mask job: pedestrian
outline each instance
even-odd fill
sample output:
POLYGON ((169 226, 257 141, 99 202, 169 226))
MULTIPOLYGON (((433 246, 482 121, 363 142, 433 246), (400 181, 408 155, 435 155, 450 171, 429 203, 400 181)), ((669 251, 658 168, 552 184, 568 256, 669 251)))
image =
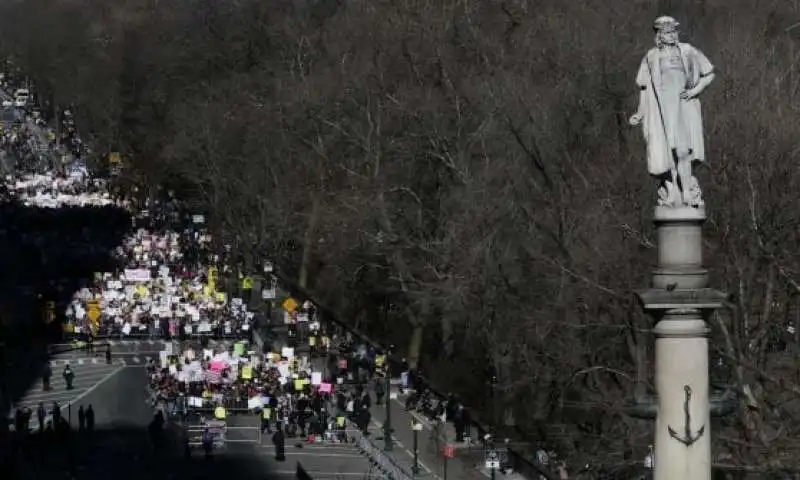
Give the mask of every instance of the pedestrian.
POLYGON ((89 404, 85 412, 86 424, 86 430, 90 432, 94 431, 95 423, 95 413, 91 404, 89 404))
POLYGON ((52 418, 52 422, 54 426, 57 425, 61 418, 61 411, 58 402, 54 401, 52 405, 52 412, 51 410, 52 418))
POLYGON ((71 368, 69 364, 67 364, 64 369, 63 373, 63 377, 65 381, 67 390, 72 390, 73 388, 74 373, 71 368))
POLYGON ((16 432, 20 435, 25 434, 23 433, 28 433, 28 429, 25 425, 25 417, 24 412, 22 408, 18 408, 15 413, 15 426, 16 432))
POLYGON ((206 427, 203 432, 202 437, 202 444, 205 455, 206 460, 212 459, 213 445, 213 436, 208 427, 206 427))
POLYGON ((385 390, 384 381, 378 377, 375 381, 375 385, 376 405, 382 405, 385 394, 385 390))
POLYGON ((37 418, 40 432, 44 432, 45 429, 46 409, 43 403, 44 402, 40 402, 37 408, 37 418))
POLYGON ((51 391, 50 381, 52 374, 52 369, 48 361, 44 367, 42 374, 42 386, 44 391, 51 391))
POLYGON ((357 416, 357 424, 364 435, 367 436, 369 435, 369 425, 371 421, 371 414, 368 405, 362 405, 362 409, 357 416))
POLYGON ((79 431, 81 431, 85 430, 86 424, 86 417, 83 405, 81 405, 78 410, 78 415, 79 431))
POLYGON ((275 459, 278 461, 286 461, 285 452, 285 438, 284 434, 280 425, 279 424, 272 438, 275 450, 275 459))
POLYGON ((110 365, 112 363, 111 348, 110 344, 106 344, 106 349, 105 353, 106 363, 110 365))

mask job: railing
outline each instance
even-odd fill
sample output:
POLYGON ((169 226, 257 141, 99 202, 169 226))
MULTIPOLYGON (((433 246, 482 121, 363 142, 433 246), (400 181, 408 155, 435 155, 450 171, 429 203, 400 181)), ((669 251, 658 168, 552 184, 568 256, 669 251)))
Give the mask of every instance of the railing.
POLYGON ((215 429, 213 443, 213 448, 224 448, 229 444, 254 444, 259 445, 263 442, 261 427, 250 427, 238 426, 234 427, 225 425, 224 426, 214 425, 207 427, 203 425, 193 425, 185 427, 187 442, 190 447, 198 447, 203 445, 202 438, 206 428, 210 428, 215 429), (243 434, 243 438, 231 438, 231 435, 236 433, 243 434))
MULTIPOLYGON (((207 339, 212 340, 223 340, 227 341, 240 340, 251 340, 251 333, 248 331, 239 331, 230 333, 226 333, 217 331, 206 333, 194 333, 190 334, 180 333, 171 336, 168 332, 163 332, 159 329, 141 332, 133 332, 126 334, 120 331, 114 331, 107 329, 101 329, 95 337, 95 340, 161 340, 165 341, 180 340, 191 340, 200 342, 207 339)), ((84 339, 88 338, 86 334, 71 332, 64 332, 63 338, 67 340, 84 339)))
POLYGON ((220 404, 228 412, 236 413, 243 412, 248 412, 252 410, 248 406, 248 399, 237 398, 228 396, 223 396, 222 402, 219 404, 208 399, 204 399, 203 406, 188 406, 188 411, 192 412, 213 413, 214 409, 220 404))
POLYGON ((414 480, 414 475, 396 462, 393 458, 386 455, 381 448, 372 443, 372 441, 359 432, 354 435, 355 442, 359 452, 366 456, 377 469, 381 472, 382 476, 389 480, 414 480))

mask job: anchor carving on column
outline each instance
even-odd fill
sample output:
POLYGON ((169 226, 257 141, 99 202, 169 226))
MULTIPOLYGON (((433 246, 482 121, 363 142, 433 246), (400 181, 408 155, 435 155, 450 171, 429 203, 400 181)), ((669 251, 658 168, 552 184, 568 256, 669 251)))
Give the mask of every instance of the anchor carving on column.
POLYGON ((692 391, 690 385, 685 385, 684 388, 685 394, 684 409, 685 415, 684 436, 680 436, 673 428, 668 426, 668 431, 671 437, 688 447, 690 446, 700 439, 704 433, 705 429, 705 425, 701 426, 697 433, 693 435, 691 425, 690 402, 692 391))

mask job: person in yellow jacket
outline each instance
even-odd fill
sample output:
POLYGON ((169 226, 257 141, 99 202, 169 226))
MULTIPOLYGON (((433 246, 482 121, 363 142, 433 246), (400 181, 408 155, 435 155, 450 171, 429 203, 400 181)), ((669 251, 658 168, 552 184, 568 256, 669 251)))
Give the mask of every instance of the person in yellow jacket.
POLYGON ((244 305, 249 305, 251 301, 253 286, 253 281, 252 277, 248 276, 242 276, 241 279, 240 289, 243 302, 244 305))
POLYGON ((270 434, 272 433, 271 424, 272 409, 268 406, 264 406, 261 413, 261 426, 262 434, 265 432, 270 434))

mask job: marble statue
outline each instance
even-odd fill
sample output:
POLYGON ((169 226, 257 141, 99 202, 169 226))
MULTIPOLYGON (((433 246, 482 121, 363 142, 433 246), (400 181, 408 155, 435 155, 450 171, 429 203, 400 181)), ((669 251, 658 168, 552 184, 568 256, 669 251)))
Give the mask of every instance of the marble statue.
POLYGON ((699 207, 703 205, 702 194, 697 180, 692 173, 693 163, 706 161, 700 101, 698 97, 714 79, 714 67, 704 54, 691 45, 679 42, 677 20, 663 15, 654 22, 656 47, 647 52, 641 63, 636 80, 640 90, 639 108, 628 120, 633 127, 641 125, 647 145, 648 172, 662 181, 658 191, 658 202, 660 206, 679 207, 684 206, 699 207))

